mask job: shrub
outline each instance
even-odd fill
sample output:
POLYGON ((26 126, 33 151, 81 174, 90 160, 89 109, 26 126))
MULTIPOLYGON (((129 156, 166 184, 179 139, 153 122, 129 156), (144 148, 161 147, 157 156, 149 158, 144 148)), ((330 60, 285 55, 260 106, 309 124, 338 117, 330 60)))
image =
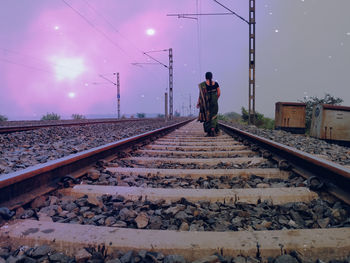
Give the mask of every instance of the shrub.
POLYGON ((72 114, 71 118, 72 116, 72 119, 77 120, 87 119, 86 118, 84 115, 76 114, 72 114))
POLYGON ((41 120, 60 120, 61 117, 59 117, 61 116, 55 113, 47 113, 46 115, 42 116, 41 120))
POLYGON ((145 118, 146 114, 145 116, 145 113, 137 113, 137 118, 145 118))
MULTIPOLYGON (((264 116, 263 114, 256 112, 255 113, 255 126, 266 129, 274 129, 274 123, 275 123, 274 119, 269 118, 264 116)), ((243 107, 241 108, 242 114, 242 119, 244 123, 248 123, 249 117, 248 111, 243 107)))
POLYGON ((242 119, 240 114, 233 112, 228 112, 230 113, 218 114, 218 120, 220 120, 232 122, 240 122, 242 119))
POLYGON ((0 115, 0 122, 5 121, 9 120, 8 119, 6 116, 2 115, 0 115))
POLYGON ((166 116, 163 114, 159 114, 158 113, 157 118, 164 118, 166 116))

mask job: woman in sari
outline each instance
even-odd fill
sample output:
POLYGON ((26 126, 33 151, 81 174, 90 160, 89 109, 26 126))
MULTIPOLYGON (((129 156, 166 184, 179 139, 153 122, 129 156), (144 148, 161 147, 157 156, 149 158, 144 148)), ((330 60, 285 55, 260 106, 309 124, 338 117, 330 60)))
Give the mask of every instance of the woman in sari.
POLYGON ((198 121, 203 122, 204 131, 208 134, 206 135, 212 137, 217 135, 219 131, 218 126, 217 120, 218 108, 218 99, 220 96, 220 88, 218 83, 212 80, 213 75, 210 71, 205 74, 206 81, 199 84, 199 97, 197 105, 197 108, 199 108, 199 114, 198 121))

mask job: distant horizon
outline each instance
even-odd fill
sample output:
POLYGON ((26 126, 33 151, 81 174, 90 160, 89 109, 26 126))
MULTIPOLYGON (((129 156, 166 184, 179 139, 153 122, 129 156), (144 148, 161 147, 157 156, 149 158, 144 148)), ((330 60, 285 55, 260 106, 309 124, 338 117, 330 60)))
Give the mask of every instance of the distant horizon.
MULTIPOLYGON (((224 8, 211 0, 179 0, 115 1, 111 0, 95 1, 52 1, 44 0, 27 1, 1 0, 0 16, 0 114, 12 119, 19 118, 38 118, 50 111, 69 117, 73 113, 85 114, 93 112, 97 114, 114 113, 117 108, 117 72, 120 77, 120 103, 122 112, 165 112, 165 92, 169 92, 169 79, 170 47, 173 55, 173 109, 187 113, 189 103, 193 113, 198 97, 198 83, 204 81, 205 72, 210 71, 220 86, 219 112, 240 112, 241 106, 248 108, 249 96, 249 25, 234 15, 192 17, 193 19, 180 19, 167 14, 208 13, 225 12, 224 8)), ((296 102, 306 96, 322 97, 326 93, 344 100, 343 106, 350 106, 349 78, 350 58, 350 25, 348 13, 350 0, 304 0, 258 0, 256 4, 256 61, 255 110, 270 118, 274 117, 275 103, 279 101, 296 102)), ((249 0, 222 0, 221 3, 247 20, 249 16, 249 0)))

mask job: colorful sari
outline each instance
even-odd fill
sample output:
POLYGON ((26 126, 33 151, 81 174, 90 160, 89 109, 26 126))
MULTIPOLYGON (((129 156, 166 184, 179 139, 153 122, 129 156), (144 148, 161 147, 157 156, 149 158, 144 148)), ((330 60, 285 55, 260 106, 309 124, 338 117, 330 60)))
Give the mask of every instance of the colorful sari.
POLYGON ((207 92, 206 83, 207 82, 203 82, 199 84, 199 114, 198 121, 203 122, 204 131, 208 133, 212 130, 212 127, 217 133, 218 129, 217 119, 218 107, 218 100, 217 91, 213 92, 207 92))

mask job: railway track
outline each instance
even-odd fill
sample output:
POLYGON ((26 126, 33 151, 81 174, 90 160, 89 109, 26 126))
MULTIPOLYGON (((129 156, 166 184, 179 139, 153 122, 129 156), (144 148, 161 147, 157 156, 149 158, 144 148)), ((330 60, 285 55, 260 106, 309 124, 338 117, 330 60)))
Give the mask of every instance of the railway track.
POLYGON ((10 220, 0 228, 1 243, 30 246, 47 244, 70 255, 76 255, 86 247, 102 248, 110 254, 121 251, 127 254, 133 251, 136 256, 132 262, 142 261, 141 251, 153 251, 148 261, 159 262, 166 258, 170 263, 169 255, 181 255, 187 261, 215 262, 224 261, 231 257, 249 257, 262 261, 289 253, 302 262, 317 260, 346 259, 350 254, 350 211, 347 192, 349 169, 301 153, 290 148, 282 150, 283 146, 245 133, 235 140, 230 136, 238 131, 222 124, 223 133, 217 137, 205 137, 200 124, 195 121, 172 126, 80 154, 39 167, 9 175, 0 181, 2 205, 16 211, 16 219, 10 220), (318 192, 308 189, 308 182, 318 192), (25 188, 29 191, 18 196, 25 188), (325 184, 333 196, 326 192, 325 184), (340 197, 344 202, 339 201, 333 195, 340 197), (321 176, 315 178, 315 172, 321 176), (336 179, 331 181, 330 175, 336 179))
POLYGON ((23 121, 25 122, 14 121, 7 123, 3 126, 0 126, 0 134, 3 134, 17 132, 34 130, 44 128, 60 127, 79 126, 95 124, 103 124, 120 123, 138 121, 144 121, 150 119, 141 118, 143 119, 89 119, 77 121, 78 120, 46 121, 23 121), (22 124, 26 122, 28 124, 22 124))

